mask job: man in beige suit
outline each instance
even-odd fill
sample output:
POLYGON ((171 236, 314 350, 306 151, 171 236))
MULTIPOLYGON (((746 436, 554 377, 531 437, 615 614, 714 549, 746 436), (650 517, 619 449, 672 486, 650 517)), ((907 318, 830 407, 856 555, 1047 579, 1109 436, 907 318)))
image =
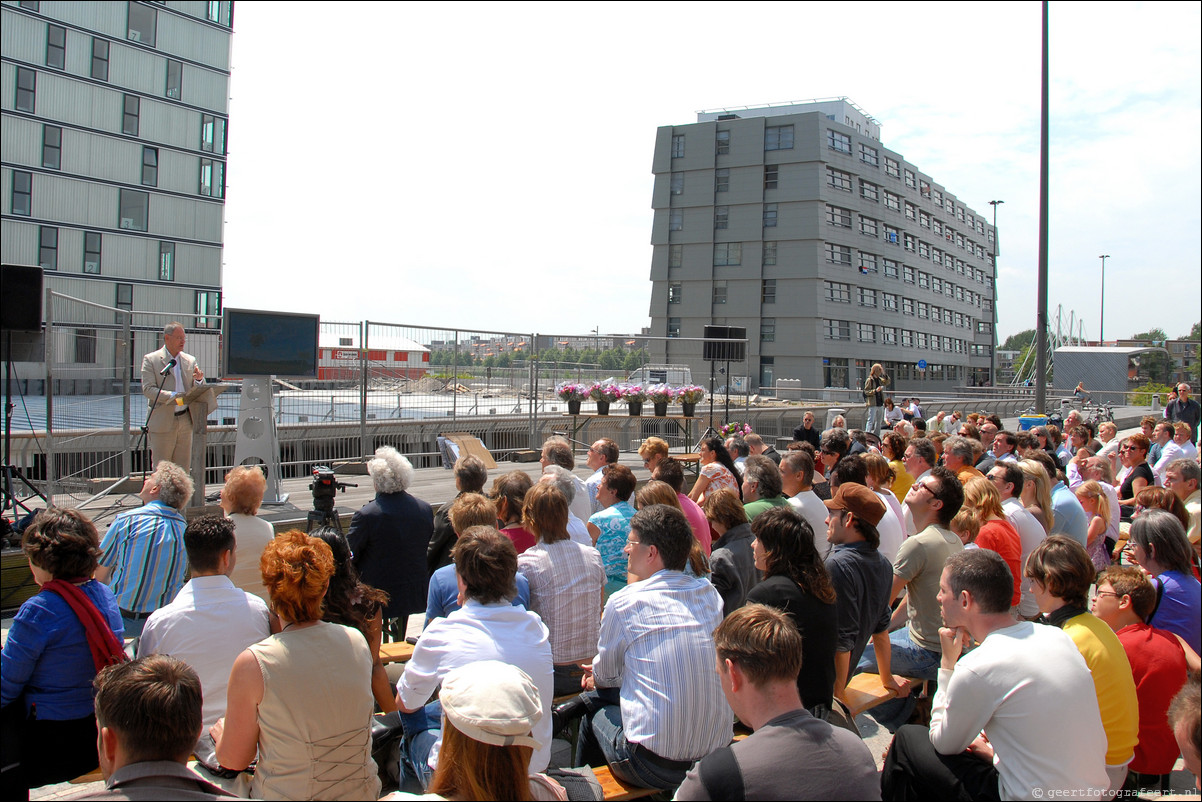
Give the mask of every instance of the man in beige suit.
POLYGON ((183 396, 195 385, 203 383, 204 376, 194 357, 183 352, 186 337, 182 324, 173 322, 166 325, 163 333, 164 347, 144 356, 141 369, 143 395, 147 397, 151 411, 148 428, 148 437, 154 466, 164 459, 185 467, 191 464, 192 418, 188 406, 183 404, 183 396))

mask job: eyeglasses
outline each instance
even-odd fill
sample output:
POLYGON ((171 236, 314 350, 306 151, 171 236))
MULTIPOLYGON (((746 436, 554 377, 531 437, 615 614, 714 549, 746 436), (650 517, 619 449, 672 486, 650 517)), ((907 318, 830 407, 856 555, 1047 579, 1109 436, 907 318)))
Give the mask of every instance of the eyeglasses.
POLYGON ((633 547, 637 546, 642 545, 641 541, 635 540, 627 539, 626 544, 628 546, 633 547))
POLYGON ((912 487, 920 490, 924 490, 933 495, 935 495, 934 490, 925 482, 916 482, 912 487))
POLYGON ((1122 595, 1116 593, 1111 591, 1096 591, 1095 596, 1099 597, 1103 597, 1105 596, 1117 598, 1122 598, 1122 595))

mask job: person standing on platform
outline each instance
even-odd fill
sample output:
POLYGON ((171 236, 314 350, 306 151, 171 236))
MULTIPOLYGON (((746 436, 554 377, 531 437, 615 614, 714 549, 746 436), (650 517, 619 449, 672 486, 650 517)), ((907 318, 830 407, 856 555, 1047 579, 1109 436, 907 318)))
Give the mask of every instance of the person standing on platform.
POLYGON ((890 383, 881 363, 872 365, 869 375, 865 381, 863 391, 867 407, 867 415, 866 430, 875 436, 879 436, 882 426, 884 414, 883 410, 885 389, 890 383))
POLYGON ((142 391, 149 403, 148 440, 154 467, 164 460, 186 467, 191 463, 192 429, 193 422, 188 406, 183 403, 183 397, 191 388, 204 382, 204 375, 194 357, 184 352, 186 337, 183 325, 177 321, 165 325, 163 332, 164 347, 144 356, 141 368, 142 391))

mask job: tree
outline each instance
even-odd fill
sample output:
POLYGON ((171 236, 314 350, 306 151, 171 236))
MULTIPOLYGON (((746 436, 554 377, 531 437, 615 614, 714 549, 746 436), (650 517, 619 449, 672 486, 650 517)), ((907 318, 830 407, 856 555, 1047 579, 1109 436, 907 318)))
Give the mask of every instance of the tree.
POLYGON ((1199 342, 1202 338, 1202 322, 1198 322, 1193 325, 1187 337, 1187 339, 1193 342, 1199 342))
POLYGON ((1009 336, 998 350, 1021 351, 1034 342, 1036 335, 1036 329, 1028 329, 1009 336))

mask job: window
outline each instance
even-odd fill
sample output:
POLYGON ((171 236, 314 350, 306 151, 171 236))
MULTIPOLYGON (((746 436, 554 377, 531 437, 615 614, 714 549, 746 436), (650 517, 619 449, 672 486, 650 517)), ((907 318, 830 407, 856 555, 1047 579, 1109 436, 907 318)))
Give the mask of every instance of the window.
POLYGON ((930 257, 936 264, 942 265, 944 255, 942 251, 938 248, 931 248, 930 257))
POLYGON ((230 0, 208 0, 207 5, 207 19, 228 27, 232 24, 231 15, 231 4, 230 0))
POLYGON ((157 13, 155 9, 141 3, 132 2, 128 3, 128 17, 127 40, 142 43, 151 47, 155 47, 157 13))
POLYGON ((943 294, 943 283, 941 279, 937 277, 932 277, 931 282, 931 287, 932 291, 936 294, 943 294))
POLYGON ((942 311, 942 315, 943 323, 948 326, 953 325, 953 319, 952 310, 943 307, 942 311))
POLYGON ((11 210, 14 215, 30 216, 32 203, 32 174, 27 171, 13 170, 12 175, 11 210))
POLYGON ((680 195, 683 193, 684 185, 684 172, 676 172, 671 174, 670 183, 670 191, 671 195, 680 195))
POLYGON ((143 146, 141 184, 148 186, 157 186, 158 156, 158 152, 157 148, 143 146))
POLYGON ((119 228, 129 230, 147 231, 148 223, 149 193, 126 189, 121 189, 119 205, 119 228))
POLYGON ((182 63, 168 58, 167 62, 166 85, 166 91, 165 96, 169 98, 179 100, 182 96, 182 63))
POLYGON ((676 338, 680 337, 681 329, 681 319, 678 317, 670 317, 668 319, 666 331, 666 336, 672 338, 676 338))
POLYGON ((925 289, 929 289, 930 283, 930 276, 926 272, 920 271, 918 273, 918 287, 925 289))
POLYGON ((774 342, 776 330, 775 323, 775 318, 761 318, 760 331, 760 342, 774 342))
POLYGON ((904 283, 915 284, 915 269, 912 267, 903 265, 903 279, 904 283))
POLYGON ((828 130, 828 148, 843 153, 850 155, 852 153, 851 140, 850 136, 839 133, 833 130, 828 130))
POLYGON ((55 126, 43 125, 42 167, 50 169, 61 169, 62 128, 55 126))
POLYGON ((832 340, 850 340, 850 321, 830 320, 824 320, 825 335, 825 339, 832 340))
POLYGON ((887 258, 883 260, 884 275, 888 278, 897 279, 899 276, 899 263, 893 260, 887 258))
POLYGON ((905 186, 912 189, 916 187, 916 177, 913 171, 906 169, 904 172, 904 180, 905 186))
POLYGON ((65 54, 66 28, 57 25, 49 24, 47 30, 46 66, 61 70, 65 67, 65 54))
POLYGON ((927 334, 923 332, 915 332, 915 346, 920 349, 927 349, 927 334))
POLYGON ((851 303, 851 289, 848 283, 825 281, 824 284, 825 288, 826 300, 830 302, 841 303, 851 303))
POLYGON ((669 231, 681 231, 683 228, 683 210, 679 209, 672 209, 670 212, 669 231))
POLYGON ((764 204, 763 217, 763 227, 777 227, 778 211, 777 203, 764 204))
POLYGON ((861 273, 867 274, 868 272, 874 273, 878 272, 878 258, 875 254, 859 252, 859 261, 861 273))
POLYGON ((776 279, 764 279, 762 281, 761 304, 774 304, 776 301, 776 279))
POLYGON ((925 212, 919 212, 919 223, 921 227, 929 229, 931 228, 931 219, 929 214, 925 212))
POLYGON ((785 150, 793 149, 794 139, 794 125, 784 125, 782 126, 768 126, 765 128, 764 147, 764 151, 785 150))
POLYGON ((221 155, 225 153, 225 136, 226 122, 224 118, 203 114, 202 119, 200 150, 221 155))
POLYGON ((898 295, 891 293, 882 293, 882 306, 885 311, 898 312, 898 295))
POLYGON ((901 174, 899 162, 889 157, 885 157, 884 159, 887 176, 888 175, 895 178, 899 178, 901 174))
POLYGON ((874 324, 859 323, 858 326, 858 342, 876 343, 876 332, 874 324))
POLYGON ((893 327, 881 326, 881 340, 882 344, 886 345, 897 346, 897 328, 893 327))
POLYGON ((728 155, 730 148, 731 132, 728 130, 718 130, 715 135, 716 155, 728 155))
POLYGON ((115 305, 117 309, 132 310, 133 306, 133 285, 120 283, 116 285, 116 292, 115 305))
POLYGON ((773 266, 777 264, 777 241, 766 241, 763 243, 762 260, 763 266, 773 266))
POLYGON ((907 220, 917 220, 917 208, 912 204, 907 201, 904 206, 904 213, 907 220))
POLYGON ((875 202, 879 202, 879 187, 875 184, 861 180, 860 183, 860 194, 862 198, 875 202))
POLYGON ((728 168, 720 168, 715 171, 715 192, 717 193, 729 191, 729 184, 730 172, 728 168))
POLYGON ((727 300, 727 282, 719 280, 713 283, 712 298, 713 305, 726 304, 727 300))
POLYGON ((36 71, 23 67, 17 67, 17 78, 14 108, 18 111, 30 113, 35 113, 36 97, 36 71))
POLYGON ((870 236, 875 238, 879 236, 879 228, 878 221, 871 218, 860 216, 860 233, 864 235, 870 236))
MULTIPOLYGON (((913 332, 909 330, 901 330, 901 345, 904 347, 912 347, 913 343, 913 332)), ((899 378, 906 378, 904 375, 899 378)))
POLYGON ((729 220, 729 206, 715 206, 714 227, 717 230, 727 229, 729 220))
POLYGON ((928 199, 931 199, 931 188, 929 182, 920 179, 919 184, 919 191, 921 196, 928 199))
POLYGON ((139 132, 140 100, 137 96, 126 94, 123 101, 123 118, 122 129, 124 134, 137 137, 139 132))
POLYGON ((673 135, 671 141, 671 158, 680 158, 684 156, 685 152, 685 135, 681 134, 682 135, 673 135))
POLYGON ((98 37, 94 37, 92 41, 91 77, 96 80, 108 82, 109 70, 109 41, 98 37))
POLYGON ((930 307, 928 303, 920 301, 917 304, 917 316, 921 319, 928 319, 930 315, 930 307))
POLYGON ((160 242, 159 253, 159 281, 174 281, 175 269, 175 243, 171 242, 160 242))
POLYGON ((884 195, 885 204, 888 209, 895 211, 901 211, 901 200, 899 196, 889 192, 885 192, 884 195))
POLYGON ((959 221, 965 221, 965 214, 964 207, 956 207, 956 216, 959 221))
POLYGON ((218 160, 200 159, 200 184, 199 193, 204 196, 219 198, 223 197, 224 185, 224 163, 218 160))
POLYGON ((929 259, 930 257, 930 248, 929 244, 923 241, 918 241, 918 253, 921 257, 929 259))
POLYGON ((741 264, 741 255, 742 243, 738 242, 731 243, 716 243, 714 246, 714 259, 713 264, 716 266, 733 266, 741 264))
POLYGON ((893 245, 899 245, 899 230, 894 226, 887 224, 884 227, 885 238, 887 242, 893 245))
POLYGON ((942 236, 944 231, 942 223, 937 219, 933 219, 931 228, 934 234, 938 236, 942 236))
POLYGON ((74 348, 74 362, 80 364, 90 364, 96 362, 96 346, 97 340, 96 329, 75 329, 74 348))
POLYGON ((944 204, 943 203, 943 195, 941 190, 934 190, 933 192, 932 199, 936 206, 942 208, 944 204))
POLYGON ((101 274, 102 235, 97 232, 85 232, 84 237, 84 249, 83 272, 90 274, 101 274))
POLYGON ((904 249, 910 252, 915 252, 917 241, 913 235, 906 233, 908 234, 904 234, 904 249))
POLYGON ((219 329, 221 325, 221 293, 217 291, 197 291, 195 295, 196 301, 196 326, 200 328, 219 329))
POLYGON ((827 167, 827 181, 828 185, 836 189, 849 192, 852 192, 852 176, 848 173, 827 167))
POLYGON ((903 315, 915 316, 915 304, 913 299, 905 297, 903 297, 901 307, 903 315))
POLYGON ((39 226, 39 250, 38 263, 44 270, 58 270, 58 228, 49 226, 39 226))
POLYGON ((862 143, 860 145, 860 161, 874 167, 879 167, 878 150, 862 143))
POLYGON ((833 263, 851 266, 851 251, 850 247, 827 243, 825 247, 826 253, 826 261, 833 263))
POLYGON ((778 189, 779 177, 779 165, 765 165, 764 172, 764 190, 778 189))
POLYGON ((849 384, 848 360, 844 358, 823 358, 824 372, 824 387, 848 388, 849 384))
POLYGON ((682 285, 679 283, 674 283, 669 285, 668 292, 668 304, 680 304, 682 301, 682 285))
POLYGON ((826 209, 826 219, 829 224, 842 228, 851 228, 852 224, 852 219, 850 210, 827 204, 826 209))
POLYGON ((678 268, 682 266, 683 246, 680 244, 672 244, 669 248, 669 268, 678 268))
POLYGON ((859 305, 864 307, 877 308, 877 290, 861 287, 858 292, 859 300, 859 305))

